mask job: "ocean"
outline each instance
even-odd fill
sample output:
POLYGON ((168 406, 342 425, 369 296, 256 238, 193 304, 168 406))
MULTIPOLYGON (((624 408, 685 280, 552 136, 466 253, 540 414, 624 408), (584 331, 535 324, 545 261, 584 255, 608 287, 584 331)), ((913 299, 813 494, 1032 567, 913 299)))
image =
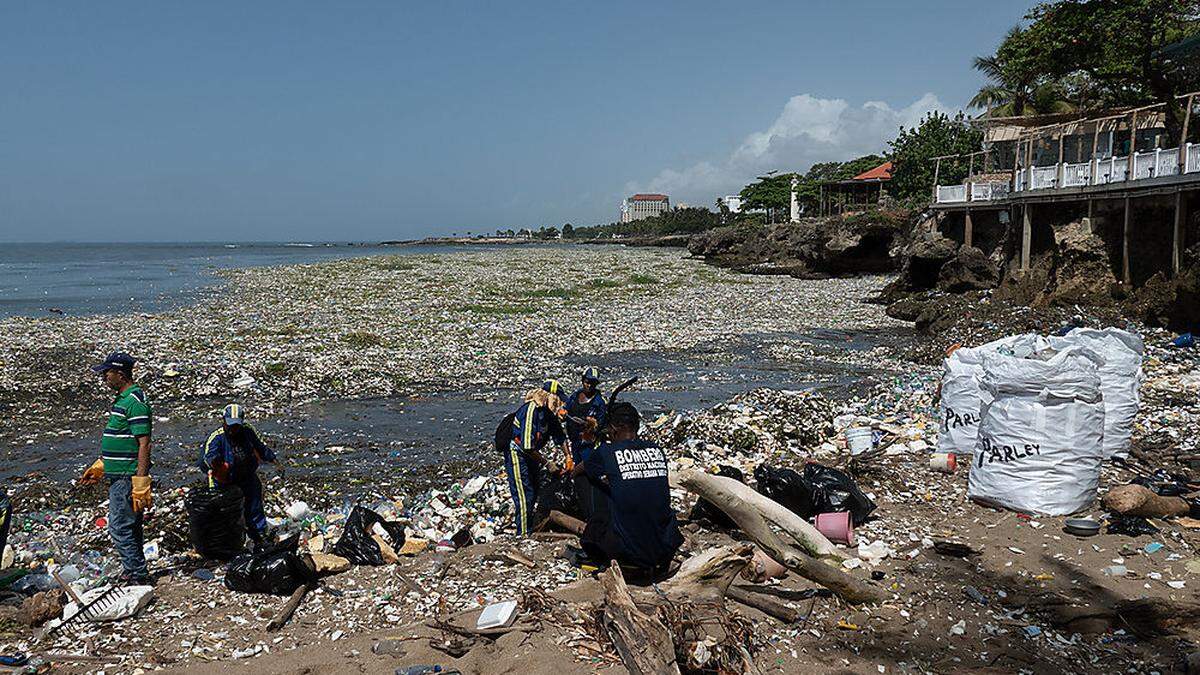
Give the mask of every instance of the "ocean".
POLYGON ((437 245, 384 246, 371 244, 205 243, 156 243, 135 245, 98 243, 20 243, 0 245, 0 317, 104 314, 134 311, 158 311, 187 304, 200 289, 223 281, 212 273, 219 269, 310 263, 343 258, 388 254, 408 255, 447 252, 461 247, 437 245))

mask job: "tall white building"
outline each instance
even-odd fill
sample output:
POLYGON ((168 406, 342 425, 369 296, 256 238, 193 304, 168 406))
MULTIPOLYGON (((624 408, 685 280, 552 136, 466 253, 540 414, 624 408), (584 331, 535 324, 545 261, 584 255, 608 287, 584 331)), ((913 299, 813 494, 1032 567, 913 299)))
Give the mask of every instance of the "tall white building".
POLYGON ((621 210, 621 222, 626 223, 658 215, 670 210, 669 196, 661 194, 639 193, 624 200, 621 210))

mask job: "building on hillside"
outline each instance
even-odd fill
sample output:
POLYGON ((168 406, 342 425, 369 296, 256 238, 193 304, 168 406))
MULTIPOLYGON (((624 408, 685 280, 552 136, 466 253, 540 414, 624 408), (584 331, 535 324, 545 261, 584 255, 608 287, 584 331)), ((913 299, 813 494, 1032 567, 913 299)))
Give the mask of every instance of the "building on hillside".
POLYGON ((728 195, 718 199, 718 203, 726 208, 731 213, 739 213, 742 211, 743 201, 740 195, 728 195))
POLYGON ((625 200, 622 205, 620 222, 625 223, 659 215, 670 210, 669 198, 667 195, 651 193, 638 193, 625 200))
POLYGON ((889 161, 849 179, 838 181, 825 181, 820 184, 819 203, 819 213, 823 216, 861 211, 878 205, 884 197, 884 186, 892 177, 893 164, 889 161))

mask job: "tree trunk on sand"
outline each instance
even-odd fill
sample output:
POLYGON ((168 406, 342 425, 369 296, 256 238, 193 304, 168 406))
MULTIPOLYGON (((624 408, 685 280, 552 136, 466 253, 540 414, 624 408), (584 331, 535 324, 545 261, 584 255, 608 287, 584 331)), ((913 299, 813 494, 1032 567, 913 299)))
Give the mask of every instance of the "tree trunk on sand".
POLYGON ((678 602, 715 602, 724 598, 731 584, 738 574, 749 564, 753 550, 750 546, 741 545, 715 548, 696 555, 683 562, 676 574, 670 579, 657 585, 657 589, 669 599, 678 602))
POLYGON ((715 475, 694 469, 680 472, 678 479, 679 484, 710 501, 736 520, 730 509, 753 512, 763 519, 776 526, 793 545, 812 557, 840 561, 845 560, 847 556, 806 520, 790 510, 735 479, 715 475))
MULTIPOLYGON (((885 592, 844 572, 838 568, 809 556, 809 551, 835 550, 830 542, 805 521, 797 516, 793 519, 786 518, 780 512, 792 513, 780 505, 733 479, 712 475, 694 469, 679 473, 679 484, 709 501, 728 515, 744 533, 774 559, 803 577, 829 589, 843 599, 853 604, 883 602, 888 596, 885 592), (771 526, 772 522, 800 547, 787 543, 771 526), (803 526, 795 525, 796 518, 802 522, 803 526)), ((841 558, 841 554, 834 555, 826 553, 825 558, 841 558)))
POLYGON ((668 630, 657 618, 647 615, 637 608, 626 586, 619 565, 615 563, 600 578, 605 591, 605 602, 603 622, 626 668, 634 675, 679 674, 672 637, 668 630))

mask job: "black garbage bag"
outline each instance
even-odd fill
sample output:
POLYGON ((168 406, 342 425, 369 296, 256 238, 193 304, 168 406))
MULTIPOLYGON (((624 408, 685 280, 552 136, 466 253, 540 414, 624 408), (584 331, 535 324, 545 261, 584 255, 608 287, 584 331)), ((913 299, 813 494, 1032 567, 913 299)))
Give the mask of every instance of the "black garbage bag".
POLYGON ((816 513, 842 512, 847 511, 851 513, 854 526, 865 522, 876 506, 858 487, 849 475, 837 469, 810 462, 804 468, 804 477, 811 482, 822 499, 818 504, 820 510, 816 513))
POLYGON ((217 560, 229 560, 245 551, 245 531, 243 509, 243 491, 236 485, 210 487, 206 485, 198 485, 191 488, 185 497, 184 504, 188 515, 189 535, 192 546, 206 558, 217 560))
MULTIPOLYGON (((691 520, 705 521, 719 529, 727 530, 736 528, 736 523, 720 509, 707 500, 700 498, 694 506, 689 516, 691 520)), ((726 465, 718 465, 714 475, 737 479, 740 482, 745 483, 745 477, 742 471, 734 467, 726 465)))
POLYGON ((849 476, 840 470, 810 462, 804 468, 803 475, 789 468, 775 468, 764 464, 757 467, 754 472, 758 491, 797 514, 807 519, 821 513, 850 512, 854 524, 858 525, 865 521, 876 506, 857 486, 849 476))
POLYGON ((1115 514, 1109 520, 1107 528, 1107 534, 1124 535, 1134 537, 1141 535, 1151 535, 1159 533, 1159 529, 1150 523, 1146 518, 1139 516, 1115 514))
POLYGON ((568 475, 553 475, 544 470, 539 472, 538 480, 539 484, 534 510, 533 524, 535 525, 545 519, 552 510, 557 511, 581 520, 584 516, 579 507, 579 500, 577 499, 575 481, 568 475))
POLYGON ((316 572, 298 555, 299 533, 254 553, 244 553, 235 557, 227 566, 224 583, 227 588, 234 591, 254 593, 267 593, 275 595, 288 595, 302 585, 316 582, 316 572))
POLYGON ((359 565, 380 566, 385 564, 381 548, 372 537, 375 524, 379 524, 385 532, 391 546, 398 551, 405 541, 404 526, 398 522, 386 520, 376 512, 361 506, 355 505, 349 514, 342 535, 332 549, 334 554, 348 559, 352 564, 359 565))

